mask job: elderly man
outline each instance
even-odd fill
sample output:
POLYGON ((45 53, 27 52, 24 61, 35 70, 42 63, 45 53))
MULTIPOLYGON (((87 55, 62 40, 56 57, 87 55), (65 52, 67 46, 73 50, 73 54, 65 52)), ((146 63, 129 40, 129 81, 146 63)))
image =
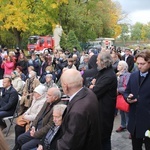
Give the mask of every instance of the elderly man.
POLYGON ((116 101, 117 91, 117 79, 116 75, 112 66, 112 59, 110 53, 106 51, 104 51, 100 53, 97 58, 98 72, 96 79, 93 79, 92 84, 90 87, 96 95, 98 99, 99 103, 99 109, 101 113, 102 117, 102 122, 100 122, 102 127, 102 149, 105 150, 111 150, 111 135, 113 127, 114 116, 115 112, 116 101))
POLYGON ((147 134, 146 136, 145 133, 146 131, 150 130, 150 91, 149 93, 150 85, 150 50, 144 50, 140 52, 135 56, 135 57, 137 65, 139 70, 131 74, 127 87, 125 91, 124 96, 129 104, 130 104, 129 117, 128 127, 127 128, 130 133, 131 133, 133 150, 142 150, 142 146, 144 142, 145 148, 146 150, 150 150, 150 139, 147 134))
POLYGON ((98 108, 98 101, 94 93, 90 90, 88 88, 82 87, 83 83, 83 79, 81 76, 80 72, 74 69, 69 69, 65 71, 64 72, 61 77, 61 83, 64 93, 70 97, 68 106, 62 122, 62 136, 57 142, 57 150, 68 150, 66 149, 73 150, 101 150, 100 145, 100 129, 99 120, 100 116, 98 108))
POLYGON ((55 105, 53 109, 53 120, 54 124, 50 129, 46 135, 41 142, 42 145, 39 145, 38 148, 31 149, 34 150, 56 150, 56 143, 59 138, 60 133, 59 135, 59 133, 62 122, 62 118, 64 111, 65 110, 67 106, 64 104, 57 104, 59 105, 55 105))
POLYGON ((49 89, 47 93, 47 100, 43 107, 42 107, 41 111, 40 111, 35 119, 32 124, 32 128, 30 130, 23 134, 18 137, 17 141, 21 147, 22 150, 28 150, 33 148, 37 146, 40 142, 40 141, 46 134, 49 130, 50 128, 53 124, 52 114, 52 110, 53 106, 59 103, 60 102, 61 94, 60 90, 57 88, 52 87, 52 88, 49 89))
POLYGON ((7 77, 6 76, 3 80, 3 88, 1 92, 2 96, 1 94, 0 103, 0 127, 3 131, 4 128, 6 128, 6 123, 2 121, 4 120, 1 120, 5 117, 7 117, 13 115, 17 105, 18 99, 18 94, 16 90, 15 90, 11 84, 11 79, 7 77))

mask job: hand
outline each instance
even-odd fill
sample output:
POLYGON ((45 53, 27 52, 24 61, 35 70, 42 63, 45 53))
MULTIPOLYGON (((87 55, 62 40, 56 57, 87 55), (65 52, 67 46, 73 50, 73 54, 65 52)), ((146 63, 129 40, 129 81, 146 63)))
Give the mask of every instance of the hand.
POLYGON ((33 138, 35 132, 35 128, 34 125, 31 129, 30 134, 33 138))
POLYGON ((38 150, 43 150, 43 146, 41 145, 39 145, 37 149, 38 150))
POLYGON ((93 89, 94 85, 90 85, 89 88, 89 89, 93 89))
POLYGON ((96 81, 96 79, 94 79, 90 82, 94 85, 95 85, 96 81))
POLYGON ((131 104, 132 103, 138 102, 136 101, 138 100, 133 98, 133 94, 129 94, 127 98, 127 102, 131 104))

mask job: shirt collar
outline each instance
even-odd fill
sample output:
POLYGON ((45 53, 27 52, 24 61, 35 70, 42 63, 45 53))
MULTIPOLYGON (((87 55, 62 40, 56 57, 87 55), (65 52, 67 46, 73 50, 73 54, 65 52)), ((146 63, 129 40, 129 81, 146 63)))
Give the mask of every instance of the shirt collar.
POLYGON ((74 97, 83 87, 81 88, 75 93, 71 96, 70 95, 69 102, 74 98, 74 97))
POLYGON ((146 76, 148 73, 148 71, 144 73, 140 72, 140 76, 142 77, 146 77, 146 76))

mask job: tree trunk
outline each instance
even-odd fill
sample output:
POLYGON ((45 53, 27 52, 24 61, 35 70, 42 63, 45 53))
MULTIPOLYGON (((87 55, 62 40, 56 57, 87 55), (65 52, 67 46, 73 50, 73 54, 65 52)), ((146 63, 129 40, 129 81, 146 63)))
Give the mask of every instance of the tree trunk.
POLYGON ((16 47, 17 45, 20 49, 22 45, 21 31, 18 31, 15 27, 13 30, 15 38, 16 38, 16 47))

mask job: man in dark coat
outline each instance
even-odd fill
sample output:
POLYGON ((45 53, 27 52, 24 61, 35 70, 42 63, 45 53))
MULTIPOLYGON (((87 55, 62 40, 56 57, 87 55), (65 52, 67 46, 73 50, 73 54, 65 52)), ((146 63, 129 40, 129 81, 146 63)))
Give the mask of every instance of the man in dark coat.
POLYGON ((125 49, 125 55, 123 55, 121 59, 127 62, 128 66, 128 71, 131 72, 134 66, 134 58, 131 53, 131 50, 129 49, 125 49))
POLYGON ((131 74, 127 87, 125 91, 124 96, 127 101, 130 105, 129 116, 129 120, 127 130, 131 133, 133 150, 142 150, 142 145, 144 142, 146 150, 150 150, 150 138, 149 138, 145 136, 145 132, 148 130, 150 130, 150 91, 149 93, 150 85, 150 50, 144 50, 140 52, 135 56, 136 61, 139 71, 137 71, 131 74))
MULTIPOLYGON (((57 88, 53 88, 55 87, 51 88, 50 88, 47 93, 47 102, 46 102, 37 116, 34 121, 33 121, 31 130, 30 130, 23 134, 18 137, 17 141, 21 147, 22 150, 27 150, 31 149, 35 147, 39 144, 41 139, 46 135, 50 128, 53 124, 53 119, 52 114, 54 105, 58 104, 60 102, 61 94, 60 90, 57 88)), ((12 150, 17 150, 18 148, 19 147, 15 148, 12 150)))
POLYGON ((66 112, 63 119, 62 126, 62 131, 63 135, 62 136, 57 142, 57 150, 101 150, 100 143, 101 142, 100 135, 100 131, 99 118, 100 118, 99 114, 98 105, 98 101, 94 93, 90 90, 86 88, 82 88, 83 82, 80 72, 74 69, 68 69, 62 74, 61 78, 61 82, 64 93, 70 97, 66 112))
POLYGON ((1 94, 0 103, 0 128, 2 129, 6 128, 6 124, 3 120, 4 117, 12 116, 13 115, 17 105, 18 101, 18 93, 13 87, 11 84, 11 79, 7 77, 6 76, 3 80, 3 88, 1 92, 2 96, 1 94))
POLYGON ((97 63, 99 72, 98 73, 97 77, 94 79, 93 78, 92 84, 90 87, 96 95, 98 99, 99 103, 99 110, 102 115, 102 122, 100 122, 100 123, 102 127, 102 149, 105 150, 111 150, 111 135, 113 127, 114 118, 116 102, 117 86, 117 80, 116 75, 112 66, 112 59, 110 53, 106 51, 102 52, 101 51, 97 58, 97 63))

